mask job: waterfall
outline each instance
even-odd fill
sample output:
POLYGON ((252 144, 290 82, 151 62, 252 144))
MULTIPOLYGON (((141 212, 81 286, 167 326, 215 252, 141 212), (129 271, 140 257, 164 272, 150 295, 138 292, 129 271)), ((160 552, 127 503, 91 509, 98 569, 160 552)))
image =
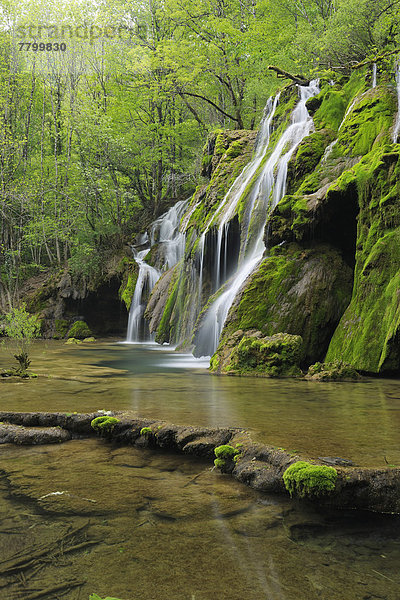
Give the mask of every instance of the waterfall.
POLYGON ((144 260, 149 251, 149 248, 138 252, 133 247, 133 252, 134 258, 139 268, 139 272, 135 289, 131 304, 128 323, 127 336, 127 342, 151 341, 152 337, 149 332, 147 325, 144 321, 143 316, 146 305, 146 300, 160 276, 160 272, 153 267, 147 264, 144 260))
POLYGON ((396 78, 397 90, 398 106, 398 110, 395 123, 392 139, 394 143, 397 143, 400 131, 400 63, 396 63, 396 78))
POLYGON ((157 243, 161 245, 164 258, 164 264, 168 270, 177 263, 183 255, 185 244, 185 238, 184 234, 180 232, 179 228, 180 222, 189 201, 180 201, 172 207, 163 215, 156 220, 150 227, 150 246, 152 247, 157 243))
POLYGON ((148 233, 138 236, 136 246, 141 247, 146 244, 146 249, 139 250, 132 248, 134 259, 139 268, 138 276, 130 308, 126 341, 132 343, 136 342, 153 341, 155 336, 150 334, 147 322, 144 318, 144 313, 148 299, 155 285, 162 274, 160 270, 146 263, 145 259, 152 247, 158 243, 163 269, 168 269, 175 265, 183 256, 185 245, 185 236, 180 230, 180 221, 190 200, 178 202, 163 215, 153 222, 148 233))
POLYGON ((377 64, 375 63, 373 64, 372 81, 372 88, 375 88, 377 85, 377 64))
MULTIPOLYGON (((265 163, 260 174, 252 188, 248 208, 246 232, 244 244, 236 272, 227 283, 225 288, 209 307, 202 319, 195 337, 195 355, 199 356, 212 355, 217 348, 221 332, 230 308, 237 294, 244 282, 260 262, 265 250, 264 239, 264 231, 268 215, 286 193, 286 187, 287 167, 290 159, 300 143, 312 130, 313 122, 306 109, 306 101, 320 91, 316 82, 312 82, 306 87, 299 86, 300 99, 292 114, 291 123, 281 137, 271 155, 265 163)), ((232 215, 232 205, 238 202, 238 198, 224 204, 228 213, 220 223, 224 224, 232 215)), ((269 131, 265 135, 265 139, 269 140, 269 131)), ((271 120, 267 120, 266 127, 270 125, 271 120)), ((240 189, 244 191, 245 186, 240 189)))

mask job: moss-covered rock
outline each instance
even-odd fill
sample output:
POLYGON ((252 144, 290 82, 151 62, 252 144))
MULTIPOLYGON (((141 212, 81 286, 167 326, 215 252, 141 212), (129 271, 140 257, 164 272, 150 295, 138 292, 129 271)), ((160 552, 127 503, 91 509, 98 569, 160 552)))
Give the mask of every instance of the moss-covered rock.
POLYGON ((91 426, 95 431, 101 435, 106 436, 111 434, 117 424, 120 423, 120 419, 109 415, 100 416, 95 418, 91 421, 91 426))
POLYGON ((269 377, 302 376, 299 366, 301 360, 302 340, 300 336, 294 336, 283 332, 272 336, 263 336, 260 331, 238 331, 219 348, 212 358, 211 365, 211 370, 215 372, 236 375, 259 375, 269 377))
POLYGON ((274 249, 245 283, 229 313, 222 335, 218 354, 222 349, 228 337, 238 330, 256 329, 269 336, 283 331, 303 337, 302 362, 307 364, 323 359, 334 331, 351 299, 352 283, 352 270, 343 260, 339 252, 328 245, 308 249, 304 249, 294 243, 274 249))
POLYGON ((63 319, 55 319, 55 329, 53 337, 55 339, 64 339, 69 329, 69 323, 67 320, 63 319))
POLYGON ((356 381, 361 379, 360 375, 352 366, 341 361, 338 360, 331 363, 322 363, 318 362, 310 366, 307 373, 306 378, 307 379, 315 381, 356 381))
POLYGON ((136 262, 132 258, 124 257, 120 262, 119 267, 121 275, 121 282, 119 290, 119 296, 122 302, 125 304, 127 311, 129 311, 137 281, 138 275, 138 270, 136 262))
POLYGON ((286 488, 289 492, 291 496, 297 496, 301 498, 316 498, 330 493, 335 490, 335 485, 338 475, 336 469, 327 466, 313 465, 305 461, 298 461, 287 468, 283 475, 283 480, 286 488))
POLYGON ((71 326, 67 333, 67 338, 83 339, 92 336, 92 333, 86 322, 81 320, 78 320, 71 326))

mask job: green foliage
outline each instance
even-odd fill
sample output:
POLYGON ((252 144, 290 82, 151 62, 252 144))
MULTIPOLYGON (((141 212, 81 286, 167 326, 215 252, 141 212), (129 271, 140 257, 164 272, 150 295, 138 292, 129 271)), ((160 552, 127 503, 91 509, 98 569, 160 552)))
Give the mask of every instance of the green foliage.
POLYGON ((334 490, 337 477, 337 471, 333 467, 313 465, 304 461, 298 461, 287 468, 283 475, 283 480, 286 488, 291 496, 296 495, 302 498, 313 498, 328 494, 334 490))
POLYGON ((39 336, 41 327, 41 322, 37 316, 29 314, 26 309, 26 305, 22 304, 19 308, 14 308, 4 315, 4 332, 13 343, 17 351, 14 356, 19 364, 19 368, 16 374, 22 374, 26 372, 30 364, 28 352, 29 347, 33 340, 39 336))
POLYGON ((120 420, 114 417, 110 416, 100 416, 95 418, 91 422, 91 426, 94 430, 103 435, 110 434, 118 423, 120 423, 120 420))
POLYGON ((83 339, 84 338, 91 337, 92 333, 90 329, 87 324, 83 321, 76 321, 67 332, 67 338, 83 339))

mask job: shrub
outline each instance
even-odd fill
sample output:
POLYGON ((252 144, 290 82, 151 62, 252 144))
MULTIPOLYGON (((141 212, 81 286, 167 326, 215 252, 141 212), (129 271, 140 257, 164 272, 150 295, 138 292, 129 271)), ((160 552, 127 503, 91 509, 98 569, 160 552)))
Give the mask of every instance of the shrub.
POLYGON ((27 312, 25 303, 19 308, 14 308, 4 315, 4 330, 6 335, 14 342, 16 350, 14 357, 19 362, 19 367, 16 371, 16 374, 25 374, 31 362, 29 358, 28 351, 29 347, 33 340, 39 336, 41 327, 41 321, 36 315, 32 315, 27 312))

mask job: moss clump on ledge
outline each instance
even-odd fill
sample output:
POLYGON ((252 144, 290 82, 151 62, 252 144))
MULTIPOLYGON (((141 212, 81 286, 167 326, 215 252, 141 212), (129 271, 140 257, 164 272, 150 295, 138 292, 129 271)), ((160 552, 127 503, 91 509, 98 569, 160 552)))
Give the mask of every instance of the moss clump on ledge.
POLYGON ((361 379, 360 375, 352 365, 351 365, 338 360, 328 363, 322 363, 318 362, 309 367, 306 379, 317 381, 337 381, 350 380, 357 381, 361 379))
POLYGON ((99 416, 91 421, 91 427, 96 431, 101 434, 107 434, 112 432, 116 424, 120 423, 120 420, 114 417, 108 416, 99 416))
POLYGON ((296 495, 301 498, 309 498, 318 497, 329 493, 334 490, 337 477, 337 471, 333 467, 313 465, 305 461, 298 461, 287 468, 283 475, 283 479, 286 490, 290 493, 290 496, 296 495))
POLYGON ((236 461, 240 454, 240 450, 228 444, 224 444, 215 448, 214 451, 216 458, 214 462, 215 467, 223 471, 231 472, 233 468, 236 461))
POLYGON ((84 339, 92 336, 92 333, 85 321, 79 320, 72 325, 67 334, 67 338, 84 339))
POLYGON ((143 427, 140 431, 140 435, 149 435, 153 433, 151 428, 149 427, 143 427))

